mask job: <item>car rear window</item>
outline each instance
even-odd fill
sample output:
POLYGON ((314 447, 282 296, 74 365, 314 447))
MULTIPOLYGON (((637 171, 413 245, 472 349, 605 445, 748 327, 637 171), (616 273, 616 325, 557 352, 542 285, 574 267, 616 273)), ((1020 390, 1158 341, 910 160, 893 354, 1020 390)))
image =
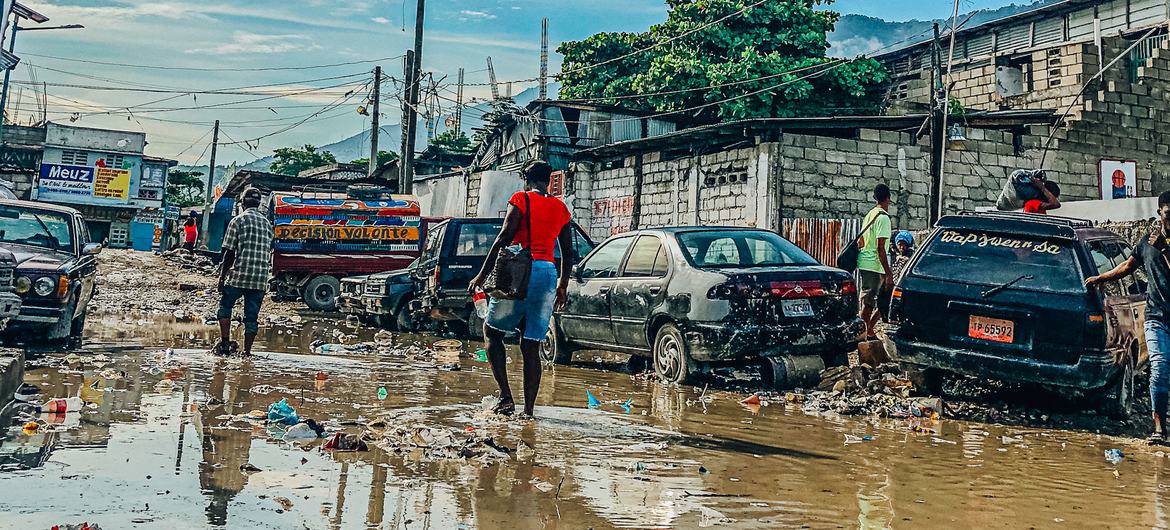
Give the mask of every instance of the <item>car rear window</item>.
POLYGON ((911 273, 916 276, 991 286, 999 286, 1015 280, 1014 289, 1053 292, 1080 292, 1084 290, 1083 280, 1073 248, 1068 241, 965 230, 944 230, 937 233, 927 245, 911 273), (1031 279, 1016 279, 1022 276, 1031 276, 1031 279))
POLYGON ((492 244, 502 228, 502 223, 468 223, 460 226, 458 239, 456 243, 455 256, 460 257, 474 257, 487 256, 492 244))
POLYGON ((735 268, 798 265, 814 265, 819 263, 803 250, 775 233, 761 230, 747 230, 737 231, 722 230, 718 231, 700 231, 679 233, 677 237, 689 260, 696 268, 735 268))

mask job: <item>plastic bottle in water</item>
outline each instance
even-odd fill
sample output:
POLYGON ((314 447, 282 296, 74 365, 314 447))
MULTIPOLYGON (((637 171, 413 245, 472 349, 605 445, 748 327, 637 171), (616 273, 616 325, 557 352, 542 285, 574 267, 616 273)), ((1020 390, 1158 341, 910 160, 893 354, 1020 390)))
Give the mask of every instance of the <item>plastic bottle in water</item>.
POLYGON ((489 304, 486 293, 481 289, 477 288, 473 294, 472 297, 476 312, 480 319, 486 319, 489 304))
POLYGON ((70 397, 68 398, 60 398, 48 400, 40 406, 40 411, 51 414, 81 411, 85 404, 80 397, 70 397))

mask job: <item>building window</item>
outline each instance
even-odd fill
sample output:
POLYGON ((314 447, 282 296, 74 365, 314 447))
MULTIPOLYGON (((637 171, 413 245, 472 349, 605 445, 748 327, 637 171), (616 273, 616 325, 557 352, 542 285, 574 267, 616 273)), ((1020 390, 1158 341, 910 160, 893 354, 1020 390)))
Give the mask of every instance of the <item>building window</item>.
POLYGON ((61 163, 65 165, 84 166, 88 166, 88 152, 77 150, 62 150, 61 155, 61 163))
POLYGON ((123 155, 119 154, 106 154, 103 158, 105 167, 109 168, 118 169, 122 168, 123 163, 124 159, 123 155))

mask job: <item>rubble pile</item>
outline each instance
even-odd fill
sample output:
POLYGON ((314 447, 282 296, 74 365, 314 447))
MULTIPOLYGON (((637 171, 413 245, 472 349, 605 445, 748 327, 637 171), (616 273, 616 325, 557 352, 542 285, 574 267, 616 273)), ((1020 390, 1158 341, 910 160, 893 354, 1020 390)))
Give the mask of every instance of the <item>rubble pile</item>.
POLYGON ((168 262, 182 269, 188 270, 209 276, 216 273, 217 267, 212 260, 204 256, 182 249, 176 249, 162 253, 162 257, 168 262))
POLYGON ((933 413, 943 414, 943 406, 940 399, 911 397, 915 386, 896 363, 885 363, 877 367, 861 364, 828 368, 821 373, 821 381, 814 389, 786 394, 785 400, 791 403, 798 403, 807 412, 832 412, 845 415, 869 415, 883 417, 929 416, 933 413))
POLYGON ((195 265, 178 265, 176 259, 165 259, 157 254, 117 249, 105 249, 99 256, 97 291, 90 303, 90 309, 99 312, 113 313, 170 314, 179 320, 204 319, 214 313, 218 300, 216 289, 217 278, 213 268, 206 272, 195 265))

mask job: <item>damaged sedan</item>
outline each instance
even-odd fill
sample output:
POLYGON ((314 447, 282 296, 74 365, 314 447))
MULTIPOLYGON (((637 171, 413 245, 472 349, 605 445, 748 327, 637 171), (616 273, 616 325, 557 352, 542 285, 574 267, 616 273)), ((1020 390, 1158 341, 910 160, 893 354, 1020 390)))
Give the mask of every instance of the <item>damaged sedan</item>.
POLYGON ((864 327, 857 315, 857 290, 853 278, 845 271, 821 265, 803 250, 773 232, 758 229, 693 227, 643 230, 611 237, 575 267, 569 284, 567 305, 554 318, 541 351, 547 361, 567 365, 576 349, 598 349, 630 353, 634 365, 650 360, 659 376, 668 382, 685 383, 712 367, 758 364, 777 387, 789 386, 803 374, 815 374, 856 346, 864 327))

